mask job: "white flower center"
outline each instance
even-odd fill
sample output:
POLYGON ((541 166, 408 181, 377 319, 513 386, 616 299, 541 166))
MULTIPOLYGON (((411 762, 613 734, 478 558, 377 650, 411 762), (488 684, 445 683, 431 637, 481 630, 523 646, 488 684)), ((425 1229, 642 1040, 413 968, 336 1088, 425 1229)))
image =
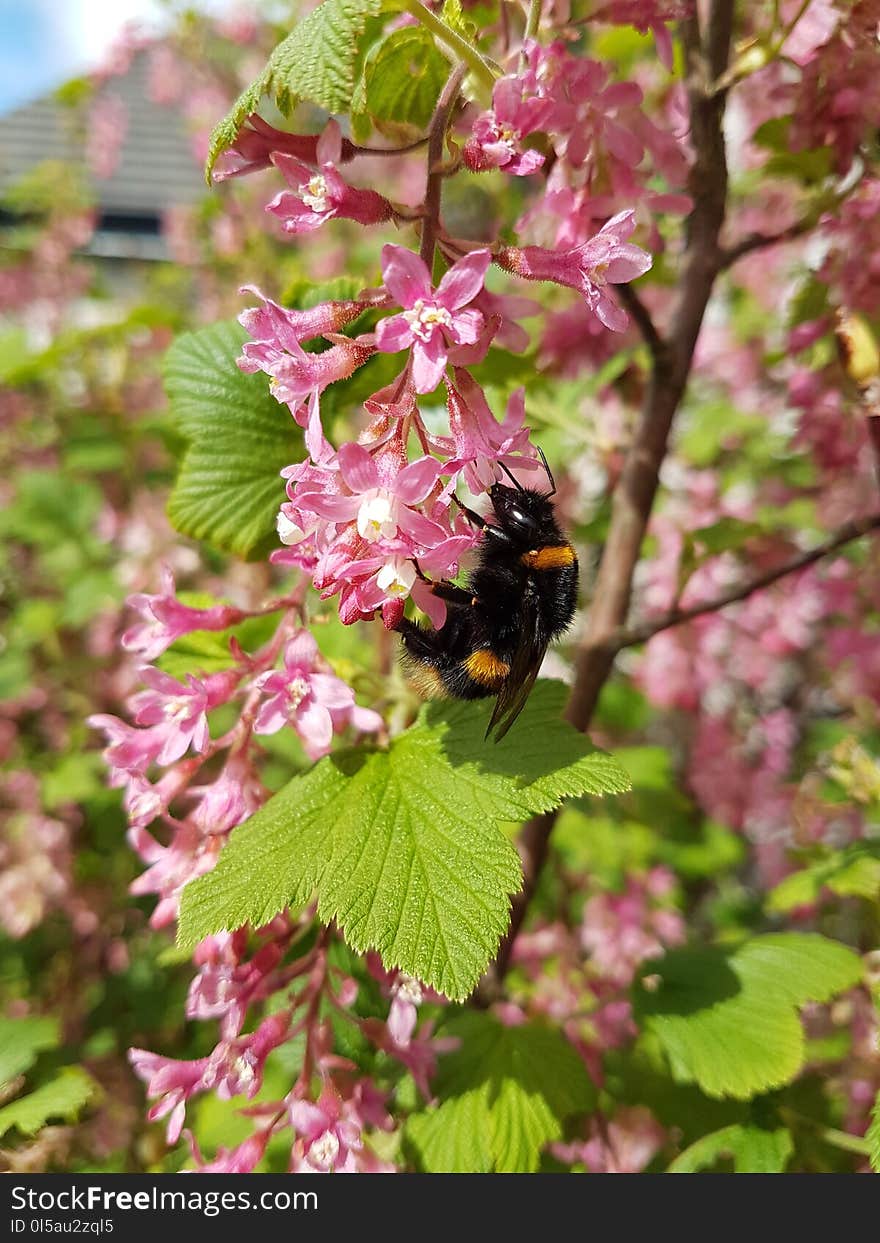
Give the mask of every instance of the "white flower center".
POLYGON ((339 1152, 339 1139, 333 1131, 327 1130, 314 1141, 309 1150, 309 1158, 312 1163, 321 1168, 328 1169, 334 1164, 339 1152))
POLYGON ((235 1060, 234 1067, 235 1074, 238 1082, 245 1090, 253 1084, 256 1077, 253 1063, 254 1061, 254 1054, 249 1050, 235 1060))
POLYGON ((512 156, 516 154, 518 149, 519 135, 518 131, 510 125, 505 123, 499 123, 493 113, 493 127, 497 136, 497 140, 505 145, 512 156))
POLYGON ((329 209, 328 196, 329 192, 325 176, 316 173, 310 180, 299 187, 299 192, 302 202, 316 213, 323 213, 329 209))
POLYGON ((175 696, 168 699, 163 709, 164 717, 171 722, 181 722, 189 716, 192 704, 190 696, 175 696))
POLYGON ((310 686, 306 679, 300 676, 296 676, 289 684, 287 689, 288 705, 288 711, 292 712, 296 710, 304 699, 309 694, 310 686))
POLYGON ((423 299, 418 299, 410 310, 404 311, 404 317, 410 326, 414 336, 425 342, 430 340, 437 326, 448 328, 452 326, 452 316, 448 310, 434 304, 426 304, 423 299))
POLYGON ((357 517, 357 529, 362 538, 373 544, 381 538, 391 538, 397 533, 397 526, 394 501, 389 495, 380 491, 366 494, 360 506, 357 517))
POLYGON ((416 579, 416 570, 412 563, 401 558, 394 558, 383 566, 377 575, 377 586, 389 597, 393 599, 407 597, 416 579))
POLYGON ((395 991, 400 996, 405 1000, 416 1006, 422 1003, 423 997, 422 987, 419 981, 407 975, 400 975, 395 991))

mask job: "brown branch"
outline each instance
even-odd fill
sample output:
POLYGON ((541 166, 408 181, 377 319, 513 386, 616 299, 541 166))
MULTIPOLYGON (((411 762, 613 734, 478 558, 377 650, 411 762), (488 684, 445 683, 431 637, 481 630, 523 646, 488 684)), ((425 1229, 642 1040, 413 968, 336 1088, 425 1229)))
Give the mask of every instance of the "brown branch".
POLYGON ((667 345, 656 327, 649 311, 642 301, 635 289, 629 284, 614 284, 615 294, 631 316, 638 328, 655 361, 659 361, 666 353, 667 345))
POLYGON ((644 643, 661 631, 690 621, 698 617, 724 609, 731 604, 739 602, 785 577, 809 566, 831 554, 847 544, 880 528, 880 513, 845 523, 824 542, 775 568, 709 601, 684 609, 673 609, 663 616, 628 629, 621 629, 612 641, 616 651, 644 643))
POLYGON ((438 232, 443 179, 445 175, 443 158, 446 133, 462 82, 468 70, 466 64, 459 64, 451 73, 439 98, 429 129, 427 156, 427 177, 424 204, 424 217, 421 234, 420 254, 430 273, 432 269, 436 236, 438 232))
POLYGON ((719 260, 719 267, 723 271, 745 255, 799 238, 812 230, 817 225, 817 218, 812 214, 795 222, 786 228, 774 234, 752 233, 729 247, 722 249, 719 260))
MULTIPOLYGON (((718 273, 721 253, 718 241, 725 214, 728 176, 722 126, 726 94, 712 94, 710 88, 728 67, 735 0, 712 0, 703 39, 696 13, 681 23, 681 38, 685 53, 691 136, 696 157, 687 184, 694 205, 686 224, 685 252, 677 285, 675 308, 664 352, 652 355, 651 373, 638 428, 612 500, 612 517, 595 584, 592 606, 577 658, 575 682, 566 716, 581 731, 587 730, 616 656, 615 635, 625 624, 630 604, 633 578, 654 502, 671 427, 687 384, 699 330, 718 273)), ((523 921, 547 853, 556 813, 549 813, 526 824, 519 843, 525 882, 513 905, 510 928, 492 970, 481 990, 481 1001, 498 994, 510 960, 513 943, 523 921)))

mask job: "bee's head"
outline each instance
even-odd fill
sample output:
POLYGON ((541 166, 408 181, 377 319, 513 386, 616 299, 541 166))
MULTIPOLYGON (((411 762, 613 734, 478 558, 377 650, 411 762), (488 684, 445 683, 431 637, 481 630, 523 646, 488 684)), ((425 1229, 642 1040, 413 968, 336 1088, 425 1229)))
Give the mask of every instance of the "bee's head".
POLYGON ((497 483, 490 488, 489 493, 498 524, 508 535, 531 542, 556 528, 552 505, 547 494, 519 486, 515 487, 497 483))

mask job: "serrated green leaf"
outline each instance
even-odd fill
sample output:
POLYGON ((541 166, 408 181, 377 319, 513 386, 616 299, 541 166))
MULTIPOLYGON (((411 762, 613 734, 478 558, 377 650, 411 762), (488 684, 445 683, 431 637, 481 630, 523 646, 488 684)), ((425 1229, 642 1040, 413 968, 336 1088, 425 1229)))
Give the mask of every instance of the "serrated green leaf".
POLYGON ((499 822, 519 821, 556 805, 566 796, 623 791, 629 784, 623 769, 560 718, 567 691, 560 683, 538 682, 520 719, 499 744, 483 740, 491 703, 434 703, 426 705, 416 725, 394 740, 386 751, 340 752, 290 782, 232 835, 213 872, 185 887, 182 902, 178 942, 186 947, 221 929, 264 924, 287 905, 306 902, 317 891, 319 919, 338 924, 349 944, 359 952, 375 947, 387 968, 398 967, 458 1001, 469 994, 495 952, 508 924, 510 897, 522 883, 519 859, 499 822))
POLYGON ((450 72, 450 62, 438 49, 432 35, 420 25, 395 31, 370 50, 364 64, 363 74, 351 103, 352 112, 366 114, 381 132, 413 137, 426 129, 432 117, 437 101, 450 72))
POLYGON ((669 1166, 668 1173, 692 1173, 715 1165, 720 1157, 732 1157, 735 1173, 783 1173, 794 1150, 793 1138, 786 1127, 770 1129, 748 1124, 734 1124, 701 1138, 678 1156, 669 1166))
POLYGON ((0 1108, 0 1138, 14 1128, 26 1136, 33 1136, 48 1122, 54 1119, 73 1121, 96 1092, 96 1083, 80 1066, 64 1067, 55 1078, 28 1094, 0 1108))
POLYGON ((381 33, 381 25, 372 20, 399 10, 397 0, 324 0, 321 4, 304 18, 275 49, 261 75, 239 97, 228 114, 215 128, 211 136, 205 172, 208 179, 220 153, 234 143, 239 130, 247 117, 256 111, 263 96, 271 96, 282 113, 288 116, 299 101, 307 100, 332 113, 348 113, 361 62, 369 44, 381 33))
POLYGON ((32 1066, 40 1052, 57 1046, 59 1039, 58 1023, 55 1018, 27 1016, 18 1019, 0 1018, 0 1087, 7 1084, 32 1066))
POLYGON ((247 334, 235 323, 220 323, 177 338, 166 355, 164 369, 166 390, 180 430, 190 443, 168 505, 169 519, 180 532, 245 557, 258 553, 273 534, 277 511, 285 496, 280 470, 303 456, 302 436, 286 408, 271 397, 265 375, 241 373, 235 363, 247 334))
POLYGON ((731 952, 711 947, 676 950, 647 964, 634 992, 635 1014, 642 1027, 659 1038, 678 1082, 696 1082, 708 1096, 745 1099, 792 1081, 805 1063, 804 1035, 797 1008, 809 1001, 824 1001, 858 983, 862 975, 861 959, 848 947, 815 934, 784 933, 755 937, 731 952))
POLYGON ((426 1172, 532 1172, 537 1168, 542 1148, 562 1135, 563 1119, 592 1109, 594 1094, 584 1064, 560 1032, 536 1023, 507 1027, 489 1014, 471 1012, 457 1015, 444 1025, 443 1034, 459 1038, 459 1049, 440 1058, 437 1077, 433 1085, 442 1104, 410 1117, 405 1135, 426 1172))

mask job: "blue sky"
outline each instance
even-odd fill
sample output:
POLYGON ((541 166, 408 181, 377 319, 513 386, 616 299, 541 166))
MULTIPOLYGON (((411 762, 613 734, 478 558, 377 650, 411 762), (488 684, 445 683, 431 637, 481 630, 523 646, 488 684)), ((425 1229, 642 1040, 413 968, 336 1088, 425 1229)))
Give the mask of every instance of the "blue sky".
MULTIPOLYGON (((126 21, 137 19, 150 26, 160 23, 167 6, 160 0, 0 0, 0 113, 27 101, 96 66, 126 21)), ((223 0, 210 0, 198 7, 223 8, 223 0)))

